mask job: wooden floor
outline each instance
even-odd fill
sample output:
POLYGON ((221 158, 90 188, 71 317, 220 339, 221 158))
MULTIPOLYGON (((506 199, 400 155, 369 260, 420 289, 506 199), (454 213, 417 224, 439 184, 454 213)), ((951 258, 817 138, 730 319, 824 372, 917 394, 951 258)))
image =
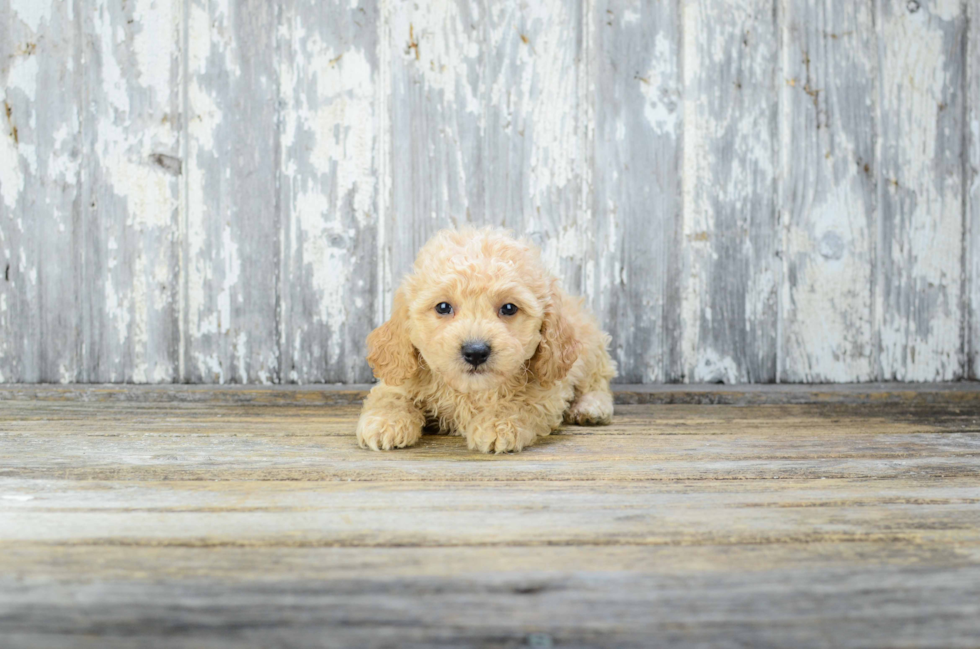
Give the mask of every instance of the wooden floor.
POLYGON ((378 454, 356 448, 353 434, 359 390, 275 389, 12 387, 0 389, 0 643, 2 647, 576 647, 980 647, 980 390, 970 385, 899 387, 649 388, 622 391, 612 427, 568 428, 519 455, 483 456, 468 451, 460 438, 426 436, 418 448, 378 454))

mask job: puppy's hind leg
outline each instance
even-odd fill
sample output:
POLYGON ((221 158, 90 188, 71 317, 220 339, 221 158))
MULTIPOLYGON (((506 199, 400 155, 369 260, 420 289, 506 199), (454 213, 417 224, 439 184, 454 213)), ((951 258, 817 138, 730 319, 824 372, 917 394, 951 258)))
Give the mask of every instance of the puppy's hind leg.
POLYGON ((612 394, 607 385, 605 389, 594 390, 576 395, 575 399, 563 416, 566 423, 581 425, 608 425, 611 421, 613 413, 613 399, 612 394))
POLYGON ((608 336, 603 333, 598 333, 593 344, 588 347, 591 351, 582 355, 577 363, 582 365, 573 368, 573 375, 575 396, 571 404, 564 414, 564 421, 569 424, 588 425, 607 425, 611 422, 613 414, 613 397, 610 387, 610 380, 616 375, 616 366, 607 352, 608 336))

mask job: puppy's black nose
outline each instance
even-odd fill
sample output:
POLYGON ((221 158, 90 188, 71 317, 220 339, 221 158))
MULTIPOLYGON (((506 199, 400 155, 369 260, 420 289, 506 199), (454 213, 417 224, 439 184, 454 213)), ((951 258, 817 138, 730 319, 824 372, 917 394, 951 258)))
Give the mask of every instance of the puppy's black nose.
POLYGON ((487 361, 491 353, 491 348, 486 342, 465 342, 460 350, 465 361, 474 367, 477 367, 487 361))

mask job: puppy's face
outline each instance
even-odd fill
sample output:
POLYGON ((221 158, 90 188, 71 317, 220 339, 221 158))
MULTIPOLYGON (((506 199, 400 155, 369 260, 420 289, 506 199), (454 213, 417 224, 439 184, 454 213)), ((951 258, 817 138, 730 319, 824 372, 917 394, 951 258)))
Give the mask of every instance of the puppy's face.
POLYGON ((391 318, 368 336, 368 360, 376 375, 390 385, 401 385, 417 376, 422 364, 458 392, 488 391, 505 383, 532 379, 547 388, 566 375, 578 354, 573 328, 563 316, 556 282, 543 268, 536 250, 498 231, 439 232, 420 252, 413 271, 395 293, 391 318))
POLYGON ((520 276, 518 267, 503 260, 489 259, 464 260, 446 266, 443 273, 426 273, 416 279, 413 298, 409 307, 410 339, 426 365, 449 385, 462 393, 488 390, 526 372, 526 363, 534 354, 541 340, 543 304, 520 276))

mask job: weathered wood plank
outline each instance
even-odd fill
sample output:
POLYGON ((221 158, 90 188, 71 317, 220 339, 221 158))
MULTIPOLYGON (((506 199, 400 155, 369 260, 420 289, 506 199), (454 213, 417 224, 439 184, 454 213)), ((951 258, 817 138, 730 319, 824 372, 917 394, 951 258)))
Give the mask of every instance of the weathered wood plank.
MULTIPOLYGON (((617 385, 612 388, 616 404, 774 405, 787 404, 824 404, 914 407, 927 406, 955 408, 980 404, 980 384, 971 382, 902 384, 896 383, 845 384, 715 385, 617 385)), ((227 386, 201 384, 197 385, 58 385, 0 384, 0 402, 23 401, 67 402, 190 403, 217 405, 249 404, 260 405, 288 404, 323 405, 361 404, 371 386, 363 384, 341 385, 227 386)))
POLYGON ((79 380, 98 382, 173 382, 178 376, 179 330, 179 185, 182 169, 180 141, 181 3, 177 0, 143 0, 127 3, 104 0, 87 0, 80 14, 86 46, 84 73, 86 96, 82 106, 85 160, 81 198, 83 230, 80 234, 83 266, 80 328, 82 357, 79 380))
POLYGON ((887 380, 948 380, 963 376, 962 338, 963 176, 964 78, 966 17, 958 0, 943 0, 935 2, 876 3, 880 62, 880 117, 878 147, 878 235, 876 271, 876 310, 880 344, 879 378, 887 380))
POLYGON ((963 126, 967 146, 964 183, 966 212, 965 217, 967 242, 965 274, 966 278, 966 292, 964 299, 968 305, 963 315, 967 320, 966 334, 967 367, 965 375, 974 380, 980 378, 980 7, 975 3, 966 3, 969 31, 966 37, 968 45, 966 53, 967 105, 966 122, 963 126))
POLYGON ((84 7, 80 1, 40 2, 35 0, 2 0, 0 8, 0 204, 0 382, 76 381, 82 378, 79 322, 82 315, 81 258, 84 214, 78 195, 81 183, 83 67, 81 23, 84 7))
MULTIPOLYGON (((519 455, 490 457, 469 453, 458 438, 427 437, 418 449, 381 454, 356 449, 350 436, 358 407, 4 400, 0 418, 0 633, 9 646, 194 646, 490 646, 550 643, 565 646, 675 646, 740 644, 746 646, 883 646, 900 637, 907 646, 970 646, 980 634, 980 496, 976 488, 980 451, 980 420, 975 402, 922 407, 817 405, 801 406, 623 406, 610 428, 572 428, 519 455)), ((305 389, 223 389, 228 392, 307 393, 305 389)), ((970 393, 962 386, 946 386, 949 394, 970 393)), ((165 388, 145 387, 134 392, 161 393, 165 388)))
POLYGON ((785 273, 782 282, 780 379, 792 382, 865 381, 875 379, 874 284, 874 238, 876 223, 877 48, 872 4, 845 1, 781 0, 783 81, 780 143, 781 165, 780 209, 783 228, 785 273))
POLYGON ((370 485, 343 482, 266 484, 253 482, 214 483, 139 482, 130 484, 2 479, 0 542, 152 546, 357 547, 548 545, 730 545, 892 541, 928 544, 969 543, 980 546, 980 498, 970 480, 889 482, 882 484, 837 480, 816 490, 804 481, 775 490, 762 481, 699 484, 696 492, 678 483, 621 483, 612 478, 600 482, 537 484, 443 482, 438 479, 370 485))
POLYGON ((679 277, 668 276, 668 269, 676 269, 681 202, 680 145, 682 126, 679 8, 676 3, 642 3, 606 0, 594 4, 596 46, 589 56, 595 57, 595 164, 593 175, 596 271, 595 301, 598 315, 615 342, 611 351, 619 367, 618 381, 625 383, 651 383, 665 380, 667 358, 679 335, 679 313, 671 306, 678 304, 679 277))
POLYGON ((682 3, 684 93, 683 196, 683 252, 680 269, 672 275, 681 279, 681 338, 679 372, 667 378, 695 382, 773 382, 776 377, 776 330, 780 268, 778 263, 775 191, 776 165, 774 140, 776 135, 778 36, 772 0, 732 1, 702 0, 682 3))
POLYGON ((391 18, 391 117, 392 199, 387 220, 386 242, 392 283, 410 269, 417 251, 439 228, 469 224, 506 226, 542 246, 549 266, 564 277, 566 288, 578 293, 586 289, 586 261, 592 237, 588 217, 582 213, 585 127, 580 112, 582 49, 582 10, 580 2, 551 1, 518 5, 492 3, 487 7, 462 0, 428 3, 395 2, 391 18))
POLYGON ((183 270, 184 307, 182 337, 184 381, 222 383, 267 383, 279 381, 279 338, 277 334, 277 290, 280 268, 280 232, 277 179, 279 158, 277 33, 277 4, 259 0, 223 1, 187 0, 186 157, 183 270))
POLYGON ((315 0, 284 0, 281 9, 281 155, 282 258, 280 291, 282 380, 290 382, 363 382, 371 378, 364 351, 364 338, 374 325, 378 295, 377 230, 379 222, 378 177, 382 172, 376 157, 379 136, 377 106, 379 12, 374 2, 340 6, 315 0))
POLYGON ((482 121, 486 34, 485 8, 475 3, 450 0, 420 4, 405 0, 396 0, 390 7, 389 27, 390 81, 390 129, 391 199, 385 218, 389 292, 395 288, 402 275, 410 271, 417 251, 435 231, 445 227, 482 219, 484 212, 484 149, 485 125, 482 121))
POLYGON ((119 646, 236 647, 300 646, 333 647, 477 647, 544 646, 579 647, 795 646, 884 647, 900 638, 903 646, 926 647, 973 646, 977 633, 978 570, 975 564, 943 567, 924 574, 920 566, 872 564, 837 566, 821 570, 801 568, 772 571, 743 571, 734 575, 698 570, 685 574, 590 573, 580 567, 569 573, 542 572, 526 577, 489 570, 463 581, 441 578, 406 580, 383 576, 366 582, 330 578, 320 581, 304 578, 278 582, 263 579, 210 583, 193 578, 148 583, 123 581, 63 585, 48 582, 14 582, 4 589, 7 614, 1 622, 9 646, 115 647, 119 646))
POLYGON ((504 226, 540 245, 546 265, 561 278, 566 289, 577 295, 588 295, 595 289, 589 279, 594 273, 595 230, 585 186, 589 172, 590 93, 591 17, 584 14, 587 4, 579 0, 549 0, 532 3, 487 3, 485 22, 485 57, 480 102, 483 147, 481 175, 483 205, 475 211, 479 223, 504 226))
MULTIPOLYGON (((129 438, 128 444, 146 434, 170 433, 193 436, 192 443, 201 435, 216 434, 259 438, 253 441, 294 444, 285 438, 308 438, 306 443, 316 443, 315 438, 326 436, 350 437, 361 408, 356 405, 281 405, 270 411, 268 402, 262 405, 245 404, 149 403, 137 405, 126 403, 36 403, 7 402, 0 416, 0 432, 26 436, 25 444, 56 445, 66 435, 75 434, 90 437, 129 438)), ((980 428, 976 407, 950 407, 898 408, 894 404, 846 406, 833 405, 713 406, 708 413, 700 405, 673 405, 654 408, 647 405, 623 405, 611 425, 598 428, 571 426, 563 428, 559 436, 615 437, 640 435, 671 436, 683 435, 698 437, 745 435, 756 442, 774 436, 788 441, 777 443, 772 452, 789 444, 793 454, 813 452, 813 442, 796 438, 829 438, 834 446, 845 442, 841 439, 871 426, 874 435, 894 435, 943 432, 976 433, 980 428)), ((458 442, 441 437, 426 437, 426 441, 450 453, 458 442)), ((629 443, 629 439, 610 441, 613 449, 629 443)), ((646 440, 637 442, 647 449, 652 442, 646 440)), ((656 443, 685 444, 693 440, 656 443)), ((405 459, 397 454, 383 457, 405 459)))
POLYGON ((460 437, 426 436, 417 448, 391 453, 373 453, 357 448, 351 434, 358 414, 356 405, 341 409, 190 406, 181 408, 119 404, 78 404, 73 407, 39 403, 31 410, 15 403, 0 422, 0 431, 7 454, 0 458, 0 476, 37 479, 124 480, 396 481, 423 477, 435 481, 629 481, 820 480, 834 478, 895 478, 916 472, 922 479, 976 477, 980 439, 975 407, 964 411, 904 411, 891 407, 868 411, 866 406, 804 406, 718 407, 708 412, 695 406, 661 406, 655 412, 652 406, 628 406, 609 428, 570 427, 517 456, 488 456, 470 453, 460 437))

